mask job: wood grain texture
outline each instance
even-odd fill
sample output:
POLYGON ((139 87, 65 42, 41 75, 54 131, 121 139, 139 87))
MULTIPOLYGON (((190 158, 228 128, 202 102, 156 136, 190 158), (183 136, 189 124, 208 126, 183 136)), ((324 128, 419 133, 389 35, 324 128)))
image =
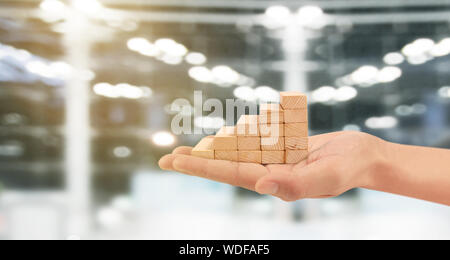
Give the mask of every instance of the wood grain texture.
POLYGON ((222 160, 238 162, 238 152, 236 151, 215 151, 215 159, 218 160, 222 160))
POLYGON ((285 151, 262 151, 262 164, 284 164, 285 162, 285 151))
POLYGON ((223 151, 237 150, 237 136, 215 135, 213 145, 213 150, 225 150, 223 151))
POLYGON ((289 123, 284 125, 285 127, 285 132, 284 130, 285 137, 307 137, 308 135, 308 123, 289 123))
POLYGON ((260 124, 260 135, 263 137, 273 137, 284 136, 284 124, 260 124))
POLYGON ((239 136, 238 139, 238 150, 241 151, 254 151, 261 150, 261 137, 241 136, 239 136))
POLYGON ((208 159, 214 159, 214 155, 213 144, 214 138, 213 136, 209 136, 204 138, 192 149, 191 154, 193 156, 208 159))
POLYGON ((309 152, 308 154, 308 150, 286 150, 286 163, 289 164, 295 164, 307 159, 309 152))
POLYGON ((260 151, 238 151, 238 158, 239 162, 252 163, 257 163, 261 164, 262 162, 262 152, 260 151))
POLYGON ((261 104, 260 107, 259 123, 262 124, 283 123, 284 121, 284 112, 280 105, 278 104, 261 104))
POLYGON ((236 134, 239 136, 260 136, 259 125, 259 120, 258 115, 243 115, 238 121, 236 127, 236 134))
POLYGON ((287 110, 292 109, 292 110, 301 109, 306 109, 307 107, 307 96, 300 92, 292 91, 290 92, 281 92, 280 95, 280 103, 283 109, 287 110))
POLYGON ((284 113, 284 123, 301 123, 308 122, 308 110, 306 109, 300 109, 296 110, 285 110, 284 113))
POLYGON ((308 148, 308 137, 286 137, 285 140, 285 149, 288 150, 307 150, 308 148))
POLYGON ((280 151, 285 150, 285 138, 283 137, 262 137, 261 140, 261 150, 264 151, 280 151))

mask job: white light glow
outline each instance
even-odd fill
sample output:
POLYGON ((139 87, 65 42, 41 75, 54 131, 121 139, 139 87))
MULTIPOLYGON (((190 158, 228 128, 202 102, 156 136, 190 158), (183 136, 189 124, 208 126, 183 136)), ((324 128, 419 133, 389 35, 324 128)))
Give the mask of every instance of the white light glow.
POLYGON ((173 39, 164 38, 156 41, 155 44, 160 50, 171 56, 176 56, 181 57, 185 56, 188 52, 187 48, 183 45, 173 40, 173 39))
POLYGON ((412 57, 422 55, 430 51, 434 48, 435 44, 434 40, 423 38, 419 39, 418 39, 412 43, 408 44, 402 49, 402 53, 408 57, 412 57))
POLYGON ((128 39, 127 45, 130 50, 134 51, 139 52, 147 48, 152 45, 147 39, 138 37, 137 38, 133 38, 129 40, 128 39))
POLYGON ((354 87, 348 86, 344 86, 339 88, 338 88, 334 94, 334 98, 336 101, 343 102, 348 101, 355 98, 356 97, 358 93, 356 89, 354 87))
POLYGON ((150 97, 152 94, 152 90, 148 87, 139 87, 124 83, 113 85, 104 82, 94 85, 93 89, 95 94, 102 96, 110 98, 121 98, 134 99, 138 99, 146 97, 150 97))
POLYGON ((392 66, 388 66, 380 70, 380 71, 378 74, 377 79, 378 81, 383 83, 392 82, 401 77, 402 73, 402 71, 400 68, 392 66))
POLYGON ((194 125, 199 128, 206 129, 220 129, 221 127, 225 125, 225 121, 223 118, 219 117, 198 117, 194 119, 194 125))
POLYGON ((113 151, 114 156, 120 158, 127 158, 131 156, 132 154, 132 153, 131 149, 125 146, 118 146, 120 147, 115 147, 113 151))
POLYGON ((442 40, 439 43, 434 46, 432 50, 430 50, 430 54, 436 57, 440 57, 445 56, 450 54, 450 38, 446 38, 442 40))
POLYGON ((226 83, 233 84, 240 80, 240 74, 235 71, 229 67, 228 66, 220 65, 222 66, 217 66, 212 69, 212 73, 214 77, 218 82, 219 83, 226 83))
POLYGON ((297 13, 297 17, 298 21, 301 25, 313 25, 317 24, 321 25, 317 28, 323 27, 324 24, 322 23, 321 22, 323 15, 323 11, 320 7, 314 6, 304 6, 299 9, 297 13))
POLYGON ((327 102, 331 101, 335 97, 336 91, 337 90, 333 87, 329 86, 323 86, 312 92, 312 99, 317 102, 327 102))
POLYGON ((189 76, 197 81, 205 83, 208 83, 212 81, 214 77, 211 71, 207 68, 203 66, 195 66, 197 67, 192 67, 189 71, 189 76))
POLYGON ((178 65, 182 63, 183 62, 183 58, 179 56, 177 56, 165 55, 162 59, 163 62, 170 65, 178 65))
POLYGON ((254 92, 256 97, 261 101, 264 102, 279 102, 279 99, 280 95, 278 91, 270 87, 266 86, 259 86, 261 87, 257 87, 254 92))
POLYGON ((383 59, 386 64, 391 65, 397 65, 402 64, 405 60, 404 56, 401 53, 397 52, 392 52, 387 54, 386 54, 383 59))
POLYGON ((151 57, 156 57, 161 54, 161 51, 154 45, 150 43, 149 43, 145 46, 144 46, 138 51, 141 55, 151 57))
POLYGON ((97 220, 103 227, 110 228, 114 228, 121 224, 123 220, 123 216, 121 212, 115 209, 111 208, 107 207, 109 208, 103 208, 98 211, 97 216, 97 220))
POLYGON ((366 120, 365 124, 368 128, 375 129, 387 129, 396 127, 398 124, 398 119, 394 117, 390 116, 385 116, 383 117, 373 117, 369 118, 366 120))
POLYGON ((73 3, 74 8, 81 12, 92 15, 95 15, 102 10, 103 7, 101 3, 96 0, 75 0, 71 3, 73 3))
POLYGON ((370 66, 366 65, 368 66, 363 66, 351 74, 351 80, 359 84, 368 83, 369 83, 376 79, 377 76, 379 71, 377 70, 379 69, 373 66, 370 66))
POLYGON ((152 139, 153 143, 159 146, 170 146, 174 144, 176 140, 174 135, 169 132, 163 131, 162 131, 154 134, 153 133, 152 139))
POLYGON ((421 54, 423 55, 419 55, 408 57, 407 62, 413 65, 418 65, 425 64, 430 59, 427 55, 421 54))
POLYGON ((413 110, 411 106, 405 105, 401 105, 395 108, 395 113, 399 116, 410 116, 413 112, 413 110))
POLYGON ((287 7, 283 6, 272 6, 268 8, 267 7, 265 14, 268 18, 276 20, 284 20, 290 16, 291 15, 291 11, 287 7))
POLYGON ((56 0, 45 0, 41 2, 40 7, 43 11, 52 12, 56 13, 59 12, 63 12, 65 9, 65 5, 63 2, 56 0))
POLYGON ((438 91, 439 96, 443 98, 450 98, 450 86, 445 86, 441 88, 438 91))
POLYGON ((207 59, 205 55, 201 53, 196 52, 192 52, 188 54, 185 59, 186 59, 186 62, 193 65, 202 65, 206 63, 207 59))
POLYGON ((143 97, 143 93, 141 89, 141 88, 124 83, 122 83, 115 86, 115 87, 119 94, 119 96, 130 99, 139 99, 143 97))
POLYGON ((247 101, 255 101, 257 98, 254 89, 248 86, 240 86, 235 89, 233 93, 235 97, 247 101))
POLYGON ((39 61, 32 61, 26 64, 26 69, 32 73, 36 74, 43 77, 50 78, 55 78, 56 76, 55 72, 52 69, 49 65, 43 62, 39 61))

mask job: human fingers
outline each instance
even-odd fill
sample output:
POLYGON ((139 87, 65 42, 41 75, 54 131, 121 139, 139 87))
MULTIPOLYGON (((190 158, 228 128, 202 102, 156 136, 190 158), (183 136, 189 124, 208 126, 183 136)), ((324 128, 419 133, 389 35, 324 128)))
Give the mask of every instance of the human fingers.
POLYGON ((246 163, 240 163, 228 161, 216 160, 211 160, 189 156, 183 155, 171 155, 175 157, 173 160, 172 166, 174 170, 182 173, 228 184, 251 190, 255 190, 255 185, 260 178, 267 175, 268 171, 266 167, 258 164, 246 163))

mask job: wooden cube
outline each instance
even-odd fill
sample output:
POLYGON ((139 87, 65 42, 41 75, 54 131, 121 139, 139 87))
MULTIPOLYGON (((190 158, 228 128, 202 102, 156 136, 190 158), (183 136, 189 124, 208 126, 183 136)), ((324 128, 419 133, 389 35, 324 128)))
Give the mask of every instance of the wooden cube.
POLYGON ((260 124, 260 135, 263 137, 271 137, 284 136, 284 124, 269 124, 271 125, 264 124, 260 124))
POLYGON ((257 163, 261 164, 262 162, 262 152, 260 151, 238 151, 238 158, 239 162, 252 163, 257 163))
POLYGON ((308 110, 306 109, 300 109, 296 110, 285 110, 284 113, 284 123, 301 123, 308 122, 308 110))
POLYGON ((236 132, 238 136, 260 136, 258 120, 258 115, 243 115, 238 121, 236 127, 236 132))
POLYGON ((285 137, 307 137, 308 135, 308 123, 287 123, 289 124, 284 124, 285 128, 284 135, 285 133, 285 137))
POLYGON ((295 164, 307 159, 308 157, 308 150, 286 150, 286 163, 289 164, 295 164))
POLYGON ((218 160, 222 160, 238 162, 238 152, 236 151, 215 151, 215 159, 218 160))
POLYGON ((262 164, 284 164, 285 162, 285 151, 262 151, 262 164))
POLYGON ((279 104, 261 104, 260 107, 259 123, 262 124, 266 124, 283 123, 284 121, 284 114, 283 110, 279 104))
POLYGON ((261 140, 261 150, 264 151, 280 151, 285 150, 285 138, 283 137, 262 137, 261 140))
POLYGON ((291 92, 281 92, 280 95, 280 102, 283 109, 288 110, 306 109, 307 107, 307 97, 304 93, 293 91, 289 91, 291 92))
POLYGON ((243 136, 239 136, 238 139, 238 150, 241 151, 254 151, 261 150, 261 137, 243 136))
POLYGON ((214 138, 213 136, 209 136, 204 138, 192 149, 191 154, 193 156, 208 159, 215 159, 214 155, 213 144, 214 138))
POLYGON ((213 147, 214 150, 227 151, 236 151, 237 149, 237 136, 234 135, 235 131, 234 127, 222 127, 222 129, 218 132, 214 138, 213 147))
POLYGON ((285 149, 288 150, 308 150, 308 137, 286 137, 285 140, 285 149))

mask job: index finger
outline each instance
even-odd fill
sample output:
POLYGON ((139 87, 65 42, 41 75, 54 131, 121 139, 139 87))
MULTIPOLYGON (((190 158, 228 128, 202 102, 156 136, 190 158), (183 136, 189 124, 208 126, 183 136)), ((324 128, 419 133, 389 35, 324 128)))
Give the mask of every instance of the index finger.
POLYGON ((211 160, 180 154, 175 155, 171 155, 175 157, 172 164, 173 167, 176 171, 190 175, 241 187, 250 190, 254 191, 257 181, 268 173, 268 169, 262 165, 249 163, 240 163, 228 161, 215 160, 211 160))

